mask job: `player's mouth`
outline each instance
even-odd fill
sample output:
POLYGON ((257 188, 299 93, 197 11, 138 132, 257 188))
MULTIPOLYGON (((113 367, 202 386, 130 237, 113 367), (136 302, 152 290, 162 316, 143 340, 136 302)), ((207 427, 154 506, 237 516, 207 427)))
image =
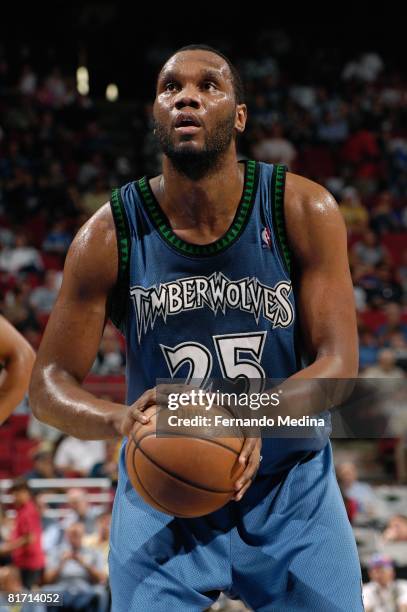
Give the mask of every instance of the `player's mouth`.
POLYGON ((188 113, 180 113, 175 120, 174 124, 175 130, 184 134, 192 134, 198 131, 201 127, 201 123, 195 115, 188 113))

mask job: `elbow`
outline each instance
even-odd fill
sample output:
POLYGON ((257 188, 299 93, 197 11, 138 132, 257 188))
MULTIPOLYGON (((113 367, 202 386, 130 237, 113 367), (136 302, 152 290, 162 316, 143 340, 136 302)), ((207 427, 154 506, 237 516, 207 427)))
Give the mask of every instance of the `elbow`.
POLYGON ((339 379, 349 379, 358 378, 359 362, 358 350, 356 346, 354 351, 326 353, 320 353, 317 358, 325 361, 324 374, 324 378, 339 379))
POLYGON ((42 409, 45 403, 43 400, 45 393, 45 387, 41 369, 38 364, 34 366, 30 382, 28 394, 30 407, 33 414, 37 419, 41 421, 45 420, 44 416, 44 412, 42 409))
POLYGON ((36 355, 34 350, 28 342, 21 351, 19 356, 21 365, 30 378, 35 363, 36 355))

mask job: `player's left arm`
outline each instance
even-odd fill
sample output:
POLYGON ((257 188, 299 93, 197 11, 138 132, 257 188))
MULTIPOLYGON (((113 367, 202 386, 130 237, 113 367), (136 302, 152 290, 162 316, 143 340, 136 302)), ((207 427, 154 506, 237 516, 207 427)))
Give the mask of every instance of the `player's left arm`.
MULTIPOLYGON (((287 172, 284 208, 288 242, 293 256, 294 277, 293 282, 296 291, 297 311, 300 321, 302 347, 306 350, 310 364, 285 381, 279 407, 273 407, 273 415, 297 417, 319 413, 326 409, 326 397, 331 393, 340 402, 342 393, 350 389, 348 384, 336 385, 336 379, 352 379, 358 375, 358 342, 354 296, 348 260, 346 228, 342 216, 332 195, 320 185, 303 177, 287 172), (325 379, 322 394, 320 380, 315 385, 312 379, 325 379)), ((261 439, 247 438, 238 461, 247 467, 236 483, 235 501, 241 499, 255 477, 260 461, 261 439)))
POLYGON ((303 177, 288 173, 286 183, 285 206, 285 215, 288 241, 293 255, 294 283, 300 321, 301 341, 312 363, 290 378, 349 378, 356 377, 358 372, 358 341, 355 303, 347 251, 347 236, 344 222, 335 199, 324 187, 303 177))
POLYGON ((281 387, 280 403, 275 412, 275 417, 286 416, 297 418, 316 415, 342 403, 353 389, 353 381, 358 375, 358 341, 355 302, 347 252, 347 238, 345 225, 335 199, 324 187, 303 177, 288 173, 285 196, 285 216, 287 236, 292 256, 292 277, 301 334, 300 341, 302 351, 306 354, 308 365, 287 379, 281 387))
POLYGON ((35 357, 35 354, 29 343, 20 334, 4 317, 0 316, 0 362, 5 370, 4 379, 0 384, 0 424, 6 420, 13 410, 22 400, 27 390, 35 357))

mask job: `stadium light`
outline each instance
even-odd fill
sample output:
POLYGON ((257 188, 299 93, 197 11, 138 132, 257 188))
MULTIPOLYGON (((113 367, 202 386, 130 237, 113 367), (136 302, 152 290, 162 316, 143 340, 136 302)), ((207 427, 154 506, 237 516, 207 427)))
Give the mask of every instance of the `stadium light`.
POLYGON ((77 91, 82 95, 87 95, 89 92, 89 76, 88 69, 84 66, 79 66, 76 72, 77 91))
POLYGON ((116 102, 119 96, 119 92, 118 88, 116 84, 111 83, 107 86, 106 91, 106 99, 111 102, 116 102))

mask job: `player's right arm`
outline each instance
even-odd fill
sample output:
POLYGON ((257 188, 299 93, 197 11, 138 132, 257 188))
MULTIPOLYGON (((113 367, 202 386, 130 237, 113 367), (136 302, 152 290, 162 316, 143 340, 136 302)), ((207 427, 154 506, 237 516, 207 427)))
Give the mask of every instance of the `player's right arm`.
MULTIPOLYGON (((30 386, 30 404, 34 414, 38 419, 55 427, 70 435, 83 439, 107 439, 125 433, 123 427, 129 409, 123 405, 98 398, 81 387, 82 383, 92 366, 97 353, 105 324, 107 320, 109 299, 117 280, 118 265, 117 241, 114 223, 109 204, 106 204, 80 229, 69 250, 65 265, 62 287, 45 331, 34 368, 30 386)), ((133 420, 146 421, 138 411, 136 406, 132 406, 133 420)))

